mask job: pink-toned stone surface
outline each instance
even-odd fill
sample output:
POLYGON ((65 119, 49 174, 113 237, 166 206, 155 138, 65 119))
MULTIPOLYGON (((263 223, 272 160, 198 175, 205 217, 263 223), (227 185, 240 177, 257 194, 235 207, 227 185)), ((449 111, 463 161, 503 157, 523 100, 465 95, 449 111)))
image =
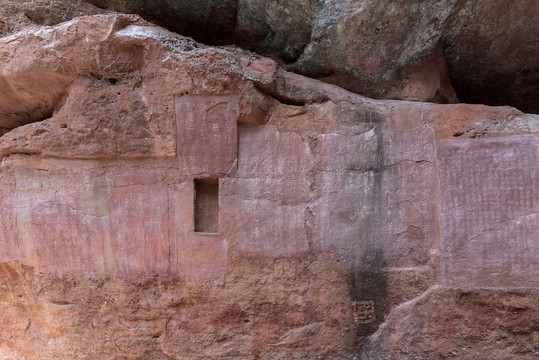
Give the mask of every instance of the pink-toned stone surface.
POLYGON ((245 121, 261 118, 260 109, 267 109, 272 99, 262 97, 249 81, 265 84, 273 81, 276 68, 273 61, 241 52, 225 52, 198 44, 189 39, 154 26, 133 15, 109 15, 82 17, 55 27, 24 31, 0 39, 0 61, 3 71, 0 77, 0 128, 3 133, 11 129, 1 139, 0 157, 11 153, 38 153, 49 156, 77 158, 151 157, 176 156, 176 128, 174 120, 175 106, 171 99, 182 94, 220 95, 240 92, 247 98, 256 100, 238 107, 231 105, 230 111, 245 121))
POLYGON ((472 140, 440 141, 438 149, 442 202, 441 218, 442 246, 442 268, 443 282, 445 286, 480 287, 539 287, 539 278, 530 274, 539 274, 539 137, 535 135, 516 135, 507 137, 472 140))
POLYGON ((238 119, 237 98, 229 95, 219 96, 193 96, 186 95, 175 98, 175 115, 177 130, 177 152, 183 174, 187 176, 211 176, 226 175, 234 172, 237 159, 237 123, 238 119))
MULTIPOLYGON (((0 39, 4 79, 30 82, 39 76, 37 64, 70 77, 61 102, 46 102, 55 109, 47 120, 31 117, 33 103, 12 102, 1 120, 9 127, 31 121, 0 136, 0 354, 23 359, 322 359, 365 358, 447 357, 467 345, 468 338, 450 335, 451 346, 445 346, 444 329, 471 329, 467 319, 476 304, 486 304, 485 314, 472 333, 488 340, 474 342, 468 359, 494 344, 501 357, 538 352, 530 343, 539 330, 527 322, 535 308, 535 290, 510 290, 521 285, 536 288, 537 139, 539 118, 514 109, 466 105, 440 105, 367 99, 335 87, 277 69, 275 63, 235 48, 209 48, 125 15, 85 17, 51 28, 21 33, 0 39), (219 234, 194 232, 194 177, 219 178, 219 234), (505 325, 490 329, 488 310, 503 311, 505 304, 512 309, 505 325), (491 290, 471 290, 476 300, 460 305, 468 287, 487 287, 491 290), (451 205, 456 201, 469 207, 470 214, 451 205), (427 299, 442 303, 418 308, 427 299), (490 307, 493 293, 501 300, 490 307), (501 209, 488 199, 505 202, 501 209), (404 335, 410 326, 415 326, 409 337, 404 335)), ((27 87, 29 94, 44 95, 40 88, 27 87)))
POLYGON ((299 135, 292 132, 281 133, 276 126, 240 127, 240 155, 238 159, 238 177, 237 181, 238 193, 239 245, 241 251, 250 254, 274 257, 302 255, 310 249, 305 228, 305 214, 311 200, 310 187, 307 174, 312 165, 312 157, 308 144, 304 143, 299 135), (273 238, 277 241, 267 241, 273 238))
POLYGON ((309 0, 272 1, 203 0, 187 2, 160 0, 151 2, 107 0, 34 0, 30 1, 0 0, 0 35, 9 34, 29 26, 54 25, 81 15, 103 13, 105 8, 126 13, 137 13, 172 30, 208 44, 235 44, 269 55, 291 70, 328 81, 366 96, 387 99, 404 99, 444 103, 457 101, 453 85, 461 101, 467 103, 483 103, 493 105, 508 104, 524 111, 537 113, 538 42, 528 34, 537 33, 539 8, 535 0, 453 0, 428 2, 411 0, 397 4, 386 0, 373 0, 368 3, 351 0, 330 0, 315 5, 309 0))
POLYGON ((419 297, 396 308, 376 333, 365 341, 356 358, 369 360, 380 359, 405 360, 410 359, 449 359, 453 358, 466 360, 483 359, 489 360, 508 359, 526 360, 536 358, 539 351, 538 335, 539 329, 539 293, 537 289, 506 290, 502 289, 484 289, 466 290, 434 287, 419 297))
POLYGON ((11 177, 16 186, 6 188, 10 193, 3 192, 3 209, 8 217, 2 217, 4 230, 1 239, 5 245, 0 261, 16 260, 33 266, 39 271, 61 274, 102 276, 106 274, 127 276, 152 275, 184 276, 205 279, 219 279, 224 275, 226 260, 223 238, 203 238, 190 234, 193 229, 182 229, 191 223, 193 198, 191 184, 180 181, 175 160, 119 162, 115 161, 71 161, 51 159, 40 160, 19 156, 10 160, 5 177, 11 177))

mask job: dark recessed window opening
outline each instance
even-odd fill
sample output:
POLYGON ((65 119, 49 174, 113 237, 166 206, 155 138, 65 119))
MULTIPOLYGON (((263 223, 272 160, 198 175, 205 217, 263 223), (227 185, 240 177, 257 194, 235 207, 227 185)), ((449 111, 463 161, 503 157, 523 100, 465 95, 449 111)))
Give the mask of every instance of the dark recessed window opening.
POLYGON ((219 217, 219 190, 218 179, 195 179, 194 184, 195 191, 194 198, 194 212, 195 232, 210 233, 218 233, 219 217))

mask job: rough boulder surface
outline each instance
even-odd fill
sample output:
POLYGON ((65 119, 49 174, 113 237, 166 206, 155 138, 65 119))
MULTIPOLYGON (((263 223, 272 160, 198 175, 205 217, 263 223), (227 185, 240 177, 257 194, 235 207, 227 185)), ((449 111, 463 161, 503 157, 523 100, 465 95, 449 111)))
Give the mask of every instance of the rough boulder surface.
POLYGON ((536 0, 403 0, 399 1, 379 0, 256 0, 173 0, 142 1, 138 0, 36 0, 28 1, 0 0, 0 34, 8 33, 29 24, 50 25, 78 16, 99 13, 112 10, 138 14, 151 21, 201 42, 214 45, 235 44, 273 58, 285 69, 332 83, 359 94, 380 99, 394 99, 448 103, 464 102, 491 105, 511 105, 525 112, 538 113, 539 61, 539 36, 539 7, 536 0))
POLYGON ((370 359, 533 359, 539 357, 539 115, 523 113, 537 111, 537 3, 533 1, 234 1, 90 1, 100 8, 83 1, 0 1, 0 295, 0 360, 55 359, 370 359), (144 17, 115 13, 101 8, 140 13, 144 17), (515 106, 491 106, 456 103, 462 101, 515 106), (176 31, 213 45, 204 45, 176 31), (500 21, 501 13, 513 21, 500 21))

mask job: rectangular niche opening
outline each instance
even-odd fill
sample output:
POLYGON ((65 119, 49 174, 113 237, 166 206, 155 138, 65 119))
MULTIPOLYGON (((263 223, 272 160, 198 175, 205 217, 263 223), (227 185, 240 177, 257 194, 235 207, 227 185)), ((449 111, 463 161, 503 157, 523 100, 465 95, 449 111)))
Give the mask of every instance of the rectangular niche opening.
POLYGON ((204 179, 194 179, 194 186, 195 191, 194 198, 194 226, 195 232, 204 233, 218 233, 219 223, 219 188, 218 179, 214 178, 206 178, 204 179))

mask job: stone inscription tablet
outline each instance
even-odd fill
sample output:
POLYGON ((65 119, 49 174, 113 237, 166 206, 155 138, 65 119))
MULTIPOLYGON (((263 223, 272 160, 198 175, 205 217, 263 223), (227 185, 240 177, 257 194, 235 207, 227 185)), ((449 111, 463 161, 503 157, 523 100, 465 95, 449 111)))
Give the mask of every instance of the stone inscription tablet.
POLYGON ((192 176, 220 176, 234 171, 235 162, 237 157, 237 122, 238 112, 237 97, 233 95, 183 95, 175 98, 175 116, 177 127, 177 151, 179 160, 180 172, 185 175, 192 176))
POLYGON ((471 287, 539 287, 539 163, 538 159, 539 135, 522 135, 493 138, 449 141, 439 142, 438 150, 442 205, 441 214, 442 256, 441 260, 443 281, 446 286, 471 287))

